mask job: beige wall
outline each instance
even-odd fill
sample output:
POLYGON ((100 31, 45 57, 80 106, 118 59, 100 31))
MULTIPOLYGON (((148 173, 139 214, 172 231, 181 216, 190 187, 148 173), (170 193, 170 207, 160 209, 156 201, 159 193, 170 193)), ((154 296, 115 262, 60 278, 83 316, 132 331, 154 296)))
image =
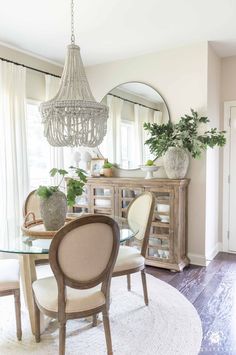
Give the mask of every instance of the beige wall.
POLYGON ((231 56, 233 57, 222 58, 222 74, 221 95, 221 99, 222 103, 225 101, 232 101, 236 100, 236 56, 231 56))
MULTIPOLYGON (((205 251, 206 259, 211 260, 216 255, 220 248, 219 243, 221 233, 219 231, 220 225, 219 221, 221 212, 220 210, 219 197, 220 181, 219 160, 219 148, 213 148, 215 149, 208 148, 206 157, 207 161, 206 166, 206 222, 205 251)), ((208 49, 208 89, 207 93, 208 105, 207 115, 210 121, 209 128, 214 127, 220 128, 220 96, 221 74, 221 61, 209 44, 208 49)))
MULTIPOLYGON (((85 68, 93 92, 98 102, 113 88, 123 83, 130 81, 139 81, 150 85, 160 93, 165 100, 169 108, 172 120, 177 121, 181 115, 189 112, 190 107, 191 107, 206 115, 207 106, 207 43, 200 43, 195 45, 179 48, 159 53, 142 56, 135 58, 108 63, 85 68)), ((192 160, 188 174, 191 179, 189 190, 189 200, 188 251, 192 261, 200 260, 203 261, 205 256, 205 187, 206 177, 205 156, 200 160, 192 160)), ((132 171, 130 175, 135 175, 132 171)))
MULTIPOLYGON (((43 71, 57 75, 61 75, 62 70, 61 66, 57 65, 27 54, 23 52, 18 51, 14 49, 0 45, 0 58, 8 59, 21 64, 32 67, 36 69, 43 70, 43 71)), ((39 101, 45 100, 45 85, 44 74, 35 71, 27 69, 26 76, 26 90, 27 98, 39 101)))

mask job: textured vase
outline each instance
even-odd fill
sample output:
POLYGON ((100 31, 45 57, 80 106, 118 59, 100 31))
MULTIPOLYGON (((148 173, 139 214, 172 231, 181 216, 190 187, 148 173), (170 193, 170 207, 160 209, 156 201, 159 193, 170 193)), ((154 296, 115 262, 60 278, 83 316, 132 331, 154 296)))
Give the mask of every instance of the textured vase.
POLYGON ((164 165, 165 170, 168 177, 168 178, 173 179, 181 179, 185 177, 186 176, 189 164, 189 156, 187 152, 184 149, 175 147, 170 147, 165 154, 163 159, 164 165))
POLYGON ((55 231, 59 229, 64 225, 66 217, 67 211, 67 202, 66 197, 64 193, 60 191, 57 191, 52 194, 49 198, 44 199, 40 198, 40 210, 41 214, 44 224, 46 230, 50 230, 55 231))

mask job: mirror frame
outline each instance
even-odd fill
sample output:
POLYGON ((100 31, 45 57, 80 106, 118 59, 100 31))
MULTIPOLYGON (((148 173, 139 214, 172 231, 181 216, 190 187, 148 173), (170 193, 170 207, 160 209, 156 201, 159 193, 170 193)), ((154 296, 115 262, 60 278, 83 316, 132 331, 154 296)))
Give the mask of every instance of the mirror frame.
MULTIPOLYGON (((100 102, 113 90, 118 88, 120 86, 125 84, 134 83, 138 83, 149 86, 151 88, 155 91, 157 92, 157 93, 162 99, 166 107, 168 113, 169 119, 170 122, 171 120, 171 118, 170 111, 165 99, 163 97, 152 85, 139 81, 129 81, 121 83, 114 87, 107 93, 103 97, 100 102)), ((113 164, 115 168, 120 170, 127 171, 137 171, 142 169, 138 168, 127 169, 117 166, 115 163, 113 164)), ((98 153, 101 157, 106 159, 106 157, 104 157, 99 148, 100 147, 97 147, 98 153)), ((157 158, 154 159, 154 160, 155 161, 157 158)))

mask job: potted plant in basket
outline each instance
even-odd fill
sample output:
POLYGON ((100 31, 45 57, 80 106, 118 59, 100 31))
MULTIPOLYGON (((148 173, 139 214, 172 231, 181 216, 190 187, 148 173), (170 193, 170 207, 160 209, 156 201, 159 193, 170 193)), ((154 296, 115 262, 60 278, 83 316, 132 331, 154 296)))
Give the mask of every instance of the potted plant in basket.
POLYGON ((67 205, 72 207, 75 203, 75 198, 83 193, 83 188, 85 184, 87 179, 84 170, 78 168, 70 167, 70 168, 74 173, 78 177, 74 178, 70 177, 66 180, 67 189, 66 187, 66 194, 60 190, 62 184, 65 179, 69 174, 67 170, 54 168, 50 170, 50 176, 53 177, 57 174, 61 175, 61 179, 58 185, 54 186, 39 186, 36 192, 40 199, 40 210, 41 214, 46 230, 57 230, 63 226, 65 222, 67 210, 67 205))
POLYGON ((105 176, 106 177, 112 177, 113 175, 113 169, 112 171, 113 164, 107 161, 103 164, 102 168, 104 177, 105 176))
POLYGON ((149 146, 151 153, 156 154, 157 159, 158 158, 163 156, 164 165, 168 178, 179 179, 185 177, 189 163, 189 154, 194 158, 200 158, 203 151, 210 147, 218 146, 222 147, 226 142, 225 135, 225 131, 218 131, 215 127, 200 134, 199 129, 200 125, 208 123, 209 119, 206 117, 200 117, 197 112, 191 109, 191 115, 186 115, 180 118, 179 122, 175 124, 170 121, 168 123, 159 125, 155 123, 144 123, 144 129, 149 132, 150 136, 145 143, 149 146))

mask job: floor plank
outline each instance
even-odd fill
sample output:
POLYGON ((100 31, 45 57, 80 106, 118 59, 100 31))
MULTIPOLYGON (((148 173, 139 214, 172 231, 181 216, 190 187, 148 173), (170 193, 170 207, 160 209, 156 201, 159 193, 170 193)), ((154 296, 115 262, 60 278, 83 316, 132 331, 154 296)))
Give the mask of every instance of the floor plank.
POLYGON ((147 267, 147 272, 160 279, 168 283, 179 290, 196 308, 202 321, 203 333, 203 340, 200 355, 236 355, 236 261, 236 255, 227 253, 219 253, 211 263, 206 267, 190 266, 180 273, 173 273, 169 271, 158 268, 151 267, 147 267))

